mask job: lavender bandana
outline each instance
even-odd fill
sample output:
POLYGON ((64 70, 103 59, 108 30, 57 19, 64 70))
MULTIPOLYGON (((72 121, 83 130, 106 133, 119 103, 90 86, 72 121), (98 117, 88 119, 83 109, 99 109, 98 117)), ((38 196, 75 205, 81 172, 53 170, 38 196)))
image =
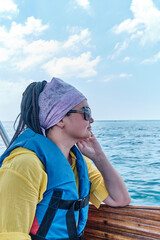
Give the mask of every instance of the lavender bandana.
POLYGON ((40 94, 39 99, 39 109, 40 107, 39 113, 39 117, 40 125, 42 129, 44 136, 45 134, 45 130, 53 126, 59 122, 67 113, 70 110, 80 103, 87 98, 74 87, 65 82, 60 79, 56 78, 52 78, 51 82, 47 83, 43 90, 40 94))

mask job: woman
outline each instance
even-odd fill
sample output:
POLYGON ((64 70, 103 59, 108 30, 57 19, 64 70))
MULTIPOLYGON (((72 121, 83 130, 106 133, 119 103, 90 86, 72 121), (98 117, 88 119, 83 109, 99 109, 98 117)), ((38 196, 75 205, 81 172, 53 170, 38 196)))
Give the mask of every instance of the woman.
POLYGON ((83 239, 83 232, 87 219, 89 200, 97 207, 103 202, 110 206, 124 206, 130 204, 130 197, 123 180, 107 159, 91 130, 91 125, 94 121, 85 96, 72 86, 54 77, 51 82, 36 82, 29 85, 23 95, 21 106, 21 112, 18 127, 9 147, 1 157, 0 180, 0 239, 17 239, 24 240, 33 239, 37 240, 48 239, 69 239, 74 240, 83 239), (89 159, 93 161, 93 165, 89 159))

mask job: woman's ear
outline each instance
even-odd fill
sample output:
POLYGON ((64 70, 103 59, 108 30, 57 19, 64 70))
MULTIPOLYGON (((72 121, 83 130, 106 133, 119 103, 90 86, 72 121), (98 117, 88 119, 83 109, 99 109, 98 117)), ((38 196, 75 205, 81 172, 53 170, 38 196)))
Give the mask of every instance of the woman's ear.
POLYGON ((56 124, 56 125, 62 129, 63 129, 65 124, 64 123, 64 119, 63 119, 56 124))

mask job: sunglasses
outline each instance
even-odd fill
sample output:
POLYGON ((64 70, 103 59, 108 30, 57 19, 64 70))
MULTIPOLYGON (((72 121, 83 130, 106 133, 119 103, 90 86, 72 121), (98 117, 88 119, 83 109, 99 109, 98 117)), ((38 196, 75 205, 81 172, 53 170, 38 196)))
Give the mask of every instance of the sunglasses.
POLYGON ((82 110, 71 110, 67 113, 82 113, 84 117, 84 118, 86 121, 90 121, 91 117, 92 118, 91 114, 91 110, 88 106, 84 106, 83 108, 82 106, 82 110))

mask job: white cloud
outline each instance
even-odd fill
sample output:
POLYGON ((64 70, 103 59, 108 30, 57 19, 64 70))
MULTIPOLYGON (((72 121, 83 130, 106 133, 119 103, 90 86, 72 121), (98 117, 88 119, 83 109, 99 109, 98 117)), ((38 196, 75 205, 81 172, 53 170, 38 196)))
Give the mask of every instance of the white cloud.
POLYGON ((61 47, 61 46, 58 41, 50 40, 52 41, 36 40, 38 41, 33 41, 33 42, 27 45, 23 48, 23 51, 24 57, 15 63, 15 65, 21 72, 29 67, 31 67, 29 68, 36 66, 36 65, 41 63, 50 57, 54 56, 54 55, 60 51, 61 47))
POLYGON ((4 63, 7 59, 13 68, 20 72, 21 71, 30 70, 38 65, 40 69, 45 69, 49 75, 53 72, 59 75, 63 75, 65 73, 66 75, 75 76, 78 72, 79 77, 83 77, 92 76, 96 74, 95 66, 99 63, 99 57, 91 60, 91 55, 89 52, 85 53, 81 53, 88 51, 89 43, 91 39, 90 34, 87 28, 80 30, 78 34, 73 33, 64 41, 48 40, 44 40, 40 39, 35 41, 36 37, 43 33, 49 26, 47 24, 43 25, 40 19, 36 19, 33 17, 29 17, 24 24, 19 24, 13 21, 9 30, 2 26, 0 28, 0 54, 1 52, 0 61, 4 63), (52 65, 55 64, 56 68, 52 65))
POLYGON ((133 76, 132 74, 124 73, 119 73, 121 74, 116 74, 118 75, 114 74, 108 75, 103 81, 103 82, 107 82, 113 80, 125 78, 129 78, 133 76))
POLYGON ((32 68, 43 61, 45 59, 43 58, 45 57, 36 55, 32 55, 25 58, 25 59, 18 62, 13 65, 20 71, 22 71, 26 69, 28 72, 28 68, 29 68, 33 67, 32 68))
POLYGON ((97 74, 96 70, 94 69, 97 65, 100 60, 100 57, 96 57, 95 59, 91 60, 91 53, 89 52, 81 54, 79 57, 67 58, 69 57, 56 58, 51 61, 47 62, 49 63, 44 64, 43 68, 52 76, 61 77, 73 77, 82 78, 94 76, 97 74))
POLYGON ((66 48, 73 48, 73 50, 76 46, 78 48, 80 47, 79 44, 84 45, 84 46, 88 44, 90 40, 90 31, 89 33, 88 29, 83 29, 82 31, 81 29, 79 36, 78 34, 74 34, 70 36, 68 40, 64 43, 63 47, 66 48))
POLYGON ((42 23, 41 19, 36 19, 32 16, 30 17, 29 17, 25 23, 25 25, 19 24, 15 23, 17 22, 12 22, 12 25, 9 33, 11 37, 23 37, 27 35, 32 35, 30 34, 36 35, 36 36, 40 34, 49 27, 47 26, 49 25, 42 25, 42 23))
POLYGON ((76 0, 76 1, 78 5, 86 10, 88 10, 90 8, 90 4, 89 0, 76 0))
POLYGON ((154 43, 160 41, 160 12, 155 6, 152 0, 140 0, 142 1, 136 0, 132 0, 132 3, 130 9, 132 11, 133 15, 133 19, 127 19, 117 26, 114 26, 113 31, 117 34, 119 34, 125 32, 131 35, 131 39, 137 38, 140 38, 141 44, 143 45, 147 42, 152 42, 154 43))
POLYGON ((24 25, 20 24, 15 23, 17 22, 12 22, 10 29, 8 30, 3 26, 0 27, 0 37, 1 35, 0 42, 0 54, 1 52, 0 61, 2 62, 8 60, 12 61, 12 65, 16 66, 21 70, 26 67, 27 67, 33 63, 33 59, 40 61, 41 57, 41 55, 38 60, 38 55, 33 57, 33 53, 32 55, 31 53, 32 59, 28 56, 24 57, 25 52, 27 52, 27 49, 34 52, 36 48, 34 48, 36 47, 31 45, 29 38, 27 39, 28 36, 31 36, 31 38, 40 34, 49 27, 47 26, 49 25, 43 25, 40 19, 36 19, 33 17, 29 17, 25 23, 24 25))
POLYGON ((24 38, 29 35, 35 36, 33 35, 37 35, 36 36, 40 34, 46 29, 48 28, 48 25, 42 25, 41 21, 40 19, 36 19, 33 17, 29 17, 23 26, 22 24, 17 24, 16 22, 12 22, 11 27, 9 31, 3 26, 0 27, 0 34, 1 38, 0 39, 0 43, 3 44, 4 47, 10 49, 20 49, 26 46, 26 44, 28 44, 26 39, 24 38))
MULTIPOLYGON (((23 58, 21 58, 17 61, 15 62, 15 66, 21 71, 22 71, 29 68, 34 67, 38 64, 44 65, 43 66, 43 70, 44 68, 47 72, 47 73, 51 74, 52 70, 50 70, 53 63, 57 65, 59 70, 56 70, 56 74, 58 72, 59 76, 60 74, 61 76, 60 69, 62 70, 62 75, 64 72, 64 66, 63 59, 67 59, 67 63, 70 64, 74 62, 74 68, 77 66, 77 71, 80 66, 79 66, 75 64, 76 59, 80 61, 81 58, 88 55, 83 55, 79 57, 72 56, 69 58, 67 54, 68 51, 70 55, 74 55, 76 51, 76 53, 81 51, 81 46, 84 47, 82 48, 87 47, 89 42, 90 42, 90 34, 88 30, 89 29, 84 29, 80 31, 79 36, 78 34, 74 34, 70 36, 67 40, 63 42, 59 42, 55 40, 46 41, 41 39, 36 41, 34 41, 29 44, 25 44, 25 45, 22 51, 23 58), (62 53, 64 55, 63 56, 67 55, 66 57, 61 57, 62 53), (49 62, 45 64, 46 61, 49 62)), ((89 63, 89 59, 83 59, 87 62, 85 62, 89 68, 88 72, 89 72, 91 67, 93 72, 93 65, 94 61, 91 60, 89 63)), ((87 73, 86 69, 82 68, 80 69, 85 71, 80 73, 80 75, 87 76, 87 73)), ((72 69, 71 72, 73 73, 75 70, 72 69)), ((92 73, 88 74, 88 75, 92 75, 94 73, 90 74, 92 73)), ((54 67, 51 68, 54 69, 54 67)), ((68 75, 67 72, 66 75, 68 75)))
POLYGON ((41 19, 36 19, 32 16, 33 17, 29 17, 26 22, 24 27, 21 28, 23 29, 21 29, 24 35, 25 33, 25 35, 32 34, 38 35, 42 32, 48 28, 48 25, 42 25, 42 23, 41 19))
POLYGON ((156 54, 151 58, 146 59, 142 61, 142 64, 153 63, 155 63, 159 61, 160 59, 160 52, 159 52, 156 54))
POLYGON ((126 56, 123 60, 123 62, 127 62, 131 60, 131 58, 127 56, 127 58, 126 56))
POLYGON ((128 47, 129 43, 126 39, 123 43, 119 43, 119 42, 116 44, 114 48, 115 52, 110 56, 108 57, 113 60, 114 59, 119 56, 122 51, 123 51, 128 47))
POLYGON ((49 53, 52 54, 59 51, 60 49, 60 45, 58 41, 53 40, 47 41, 40 39, 41 40, 34 41, 29 44, 28 45, 24 47, 24 53, 29 54, 38 54, 36 55, 42 54, 46 54, 48 55, 49 53))
POLYGON ((132 74, 122 73, 120 74, 119 74, 118 78, 127 78, 132 77, 132 74))
POLYGON ((15 5, 14 1, 10 0, 0 0, 0 13, 7 13, 5 12, 9 13, 7 12, 13 13, 11 12, 17 13, 18 12, 18 8, 16 4, 15 5))
POLYGON ((12 54, 12 52, 13 51, 9 50, 3 48, 0 48, 0 62, 4 62, 7 61, 12 54))

